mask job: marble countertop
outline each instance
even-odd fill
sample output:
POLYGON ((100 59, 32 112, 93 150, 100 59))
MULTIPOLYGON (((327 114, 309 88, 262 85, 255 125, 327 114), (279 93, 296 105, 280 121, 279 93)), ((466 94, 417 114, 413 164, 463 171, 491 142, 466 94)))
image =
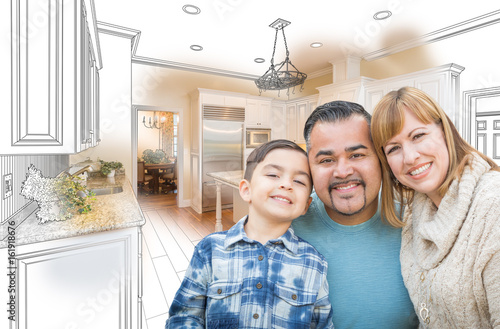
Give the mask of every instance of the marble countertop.
POLYGON ((244 173, 243 170, 235 170, 237 171, 233 171, 215 172, 207 173, 207 175, 225 184, 238 189, 239 187, 240 182, 243 178, 244 173))
MULTIPOLYGON (((143 225, 145 220, 130 183, 125 175, 117 175, 113 178, 99 177, 90 177, 87 181, 87 187, 93 189, 98 188, 123 186, 123 191, 119 193, 96 196, 92 206, 92 211, 86 214, 82 214, 76 215, 69 219, 64 221, 53 221, 40 224, 35 214, 38 210, 38 208, 33 212, 24 220, 15 227, 15 231, 16 245, 20 245, 95 233, 99 232, 143 225)), ((7 228, 8 222, 2 224, 0 248, 7 247, 7 228)))

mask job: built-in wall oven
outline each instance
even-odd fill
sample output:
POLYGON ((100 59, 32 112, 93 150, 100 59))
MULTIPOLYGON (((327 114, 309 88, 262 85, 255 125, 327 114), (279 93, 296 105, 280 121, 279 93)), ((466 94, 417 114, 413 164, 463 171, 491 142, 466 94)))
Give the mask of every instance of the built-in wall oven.
POLYGON ((271 129, 257 128, 247 128, 246 131, 246 147, 249 148, 254 148, 258 146, 271 140, 271 129))

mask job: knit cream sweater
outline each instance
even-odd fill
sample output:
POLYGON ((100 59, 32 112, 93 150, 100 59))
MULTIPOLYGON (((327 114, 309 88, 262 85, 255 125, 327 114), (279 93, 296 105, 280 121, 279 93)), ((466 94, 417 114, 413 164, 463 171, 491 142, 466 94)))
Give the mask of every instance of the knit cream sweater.
POLYGON ((403 278, 420 321, 420 328, 500 328, 500 172, 490 171, 489 165, 476 155, 471 165, 467 166, 460 180, 455 180, 437 208, 425 194, 416 193, 412 204, 405 212, 404 220, 406 224, 402 233, 401 262, 403 278), (424 322, 428 310, 428 323, 424 322))

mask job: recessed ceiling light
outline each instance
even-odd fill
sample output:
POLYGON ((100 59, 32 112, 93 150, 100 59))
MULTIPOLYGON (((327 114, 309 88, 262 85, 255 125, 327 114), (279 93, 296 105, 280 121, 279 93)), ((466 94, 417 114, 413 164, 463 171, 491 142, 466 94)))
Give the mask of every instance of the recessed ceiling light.
POLYGON ((187 4, 188 5, 184 5, 182 8, 183 11, 188 14, 195 15, 199 14, 201 11, 199 7, 193 5, 187 4))
POLYGON ((263 58, 256 58, 253 60, 257 63, 264 63, 265 61, 265 59, 263 58))
POLYGON ((324 45, 320 42, 314 42, 310 44, 310 47, 314 48, 318 48, 323 46, 324 45))
POLYGON ((190 48, 191 49, 195 51, 199 51, 203 50, 203 47, 199 45, 191 45, 190 48))
POLYGON ((389 18, 392 14, 392 12, 388 10, 382 10, 384 11, 380 11, 374 14, 373 18, 376 20, 383 20, 389 18))

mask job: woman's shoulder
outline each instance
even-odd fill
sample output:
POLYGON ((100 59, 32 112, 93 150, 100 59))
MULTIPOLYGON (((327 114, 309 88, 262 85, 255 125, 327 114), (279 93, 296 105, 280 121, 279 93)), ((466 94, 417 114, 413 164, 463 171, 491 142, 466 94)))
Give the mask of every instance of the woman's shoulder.
POLYGON ((483 174, 479 180, 476 189, 475 194, 476 198, 480 197, 481 202, 482 201, 500 200, 500 171, 490 170, 483 174))

